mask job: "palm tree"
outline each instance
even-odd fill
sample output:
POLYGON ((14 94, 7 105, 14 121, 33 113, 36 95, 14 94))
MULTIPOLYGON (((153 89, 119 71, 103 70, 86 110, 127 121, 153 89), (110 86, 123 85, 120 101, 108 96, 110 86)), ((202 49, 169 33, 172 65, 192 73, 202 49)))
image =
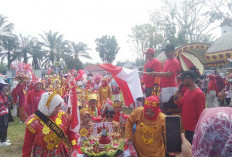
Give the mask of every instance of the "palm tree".
POLYGON ((88 59, 92 59, 91 55, 90 57, 88 53, 88 52, 85 51, 90 50, 85 43, 80 42, 76 44, 75 42, 69 42, 69 49, 72 55, 73 53, 74 57, 74 58, 79 60, 79 57, 88 58, 88 59))
POLYGON ((46 53, 45 51, 41 49, 42 45, 41 41, 40 43, 36 38, 35 41, 34 39, 32 43, 31 41, 30 48, 30 52, 29 50, 30 57, 28 58, 32 58, 32 67, 37 70, 38 68, 39 70, 42 63, 43 57, 44 57, 46 53))
POLYGON ((14 38, 16 37, 12 32, 14 26, 13 23, 9 23, 7 20, 7 17, 0 15, 0 52, 1 62, 7 58, 7 66, 9 70, 10 68, 10 66, 13 61, 19 57, 13 52, 16 50, 17 46, 17 40, 14 38))
POLYGON ((17 41, 15 38, 3 37, 2 40, 2 45, 3 49, 0 54, 1 60, 2 63, 6 58, 7 60, 7 66, 9 70, 10 68, 11 63, 17 59, 19 59, 20 55, 19 51, 17 49, 18 46, 17 41))
POLYGON ((21 56, 19 56, 23 58, 23 62, 26 63, 28 62, 28 54, 30 53, 32 44, 34 40, 37 40, 33 37, 29 37, 31 36, 25 37, 20 34, 18 39, 19 43, 19 51, 21 52, 21 56))
POLYGON ((14 26, 13 23, 9 23, 7 20, 7 18, 1 15, 0 16, 0 44, 2 44, 2 42, 3 38, 7 38, 6 37, 10 38, 14 38, 15 36, 12 32, 14 26))
POLYGON ((44 32, 44 35, 39 34, 43 41, 42 42, 42 45, 43 43, 42 49, 46 52, 44 64, 48 64, 51 63, 54 65, 55 62, 59 62, 62 55, 65 50, 65 42, 63 40, 63 35, 58 34, 58 32, 52 33, 54 32, 50 31, 47 33, 44 32))

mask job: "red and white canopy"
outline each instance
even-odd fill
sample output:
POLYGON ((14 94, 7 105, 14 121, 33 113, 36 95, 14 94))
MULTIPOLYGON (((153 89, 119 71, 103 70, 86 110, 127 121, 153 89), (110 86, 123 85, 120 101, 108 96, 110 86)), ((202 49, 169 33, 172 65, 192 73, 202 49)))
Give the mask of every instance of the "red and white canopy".
MULTIPOLYGON (((204 65, 206 61, 205 60, 205 53, 209 47, 208 45, 202 44, 188 44, 183 46, 182 46, 176 49, 175 51, 175 55, 176 57, 179 61, 180 62, 183 69, 184 70, 189 70, 190 68, 195 66, 199 71, 202 75, 204 72, 204 65)), ((165 53, 163 52, 157 56, 158 57, 156 58, 162 62, 166 60, 167 59, 165 53)))

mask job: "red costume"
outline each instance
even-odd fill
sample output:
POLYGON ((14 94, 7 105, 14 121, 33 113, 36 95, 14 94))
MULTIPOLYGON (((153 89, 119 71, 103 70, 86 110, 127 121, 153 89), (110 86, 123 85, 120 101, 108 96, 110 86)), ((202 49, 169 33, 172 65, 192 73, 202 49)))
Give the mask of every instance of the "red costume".
MULTIPOLYGON (((27 120, 25 123, 26 127, 24 142, 23 149, 23 157, 30 157, 31 155, 31 151, 33 152, 33 156, 48 157, 55 157, 53 156, 62 157, 66 157, 70 156, 70 153, 67 145, 63 142, 60 139, 55 133, 34 114, 32 114, 27 120)), ((70 120, 68 116, 65 112, 61 111, 59 111, 57 115, 49 117, 52 121, 54 121, 63 131, 69 138, 73 146, 73 147, 77 147, 76 145, 75 134, 69 130, 70 128, 70 120)))
POLYGON ((41 89, 37 90, 36 88, 36 84, 35 83, 34 88, 31 92, 28 93, 27 98, 27 114, 30 115, 34 113, 34 112, 38 110, 38 105, 41 98, 41 96, 45 91, 41 89))
POLYGON ((19 106, 19 116, 21 121, 25 121, 27 118, 28 117, 26 113, 26 93, 25 89, 26 87, 25 83, 21 83, 17 85, 13 90, 11 94, 12 94, 13 99, 16 104, 18 100, 19 106))

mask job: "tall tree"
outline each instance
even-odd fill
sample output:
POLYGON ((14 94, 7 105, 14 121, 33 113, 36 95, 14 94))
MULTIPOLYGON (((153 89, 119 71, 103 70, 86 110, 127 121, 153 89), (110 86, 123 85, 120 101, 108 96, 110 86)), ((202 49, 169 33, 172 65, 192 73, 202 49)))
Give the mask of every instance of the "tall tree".
POLYGON ((22 34, 20 34, 18 38, 19 48, 20 54, 21 52, 21 58, 22 56, 23 60, 24 63, 28 63, 28 60, 29 56, 27 56, 31 53, 32 47, 31 47, 33 43, 36 39, 36 38, 28 36, 26 37, 27 36, 22 36, 22 34))
POLYGON ((85 43, 81 42, 77 43, 77 44, 74 42, 69 42, 69 49, 71 53, 74 57, 75 59, 79 59, 79 57, 88 58, 88 59, 92 59, 90 55, 89 55, 87 51, 90 50, 85 43))
POLYGON ((0 54, 1 60, 2 63, 6 58, 7 60, 7 66, 9 70, 10 68, 11 63, 17 59, 19 59, 20 55, 20 53, 17 49, 18 47, 17 40, 14 38, 3 37, 2 44, 3 49, 0 54))
POLYGON ((42 64, 43 59, 46 54, 46 53, 43 49, 42 51, 42 46, 43 44, 36 39, 31 42, 29 54, 30 54, 29 58, 32 58, 32 67, 37 70, 38 69, 40 69, 42 64))
MULTIPOLYGON (((209 38, 210 32, 215 29, 214 21, 213 21, 212 17, 206 14, 205 15, 205 10, 208 9, 207 4, 206 6, 206 1, 198 0, 191 1, 187 0, 164 0, 165 4, 163 11, 165 14, 163 20, 164 23, 166 21, 165 25, 173 24, 177 30, 175 36, 181 37, 188 43, 200 42, 205 41, 209 42, 211 39, 209 38)), ((185 43, 178 43, 178 45, 187 44, 185 43)))
POLYGON ((2 40, 8 38, 14 38, 15 36, 12 32, 12 31, 14 27, 13 23, 9 23, 7 20, 7 17, 5 17, 1 15, 0 16, 0 46, 2 46, 2 40))
POLYGON ((2 15, 0 15, 0 52, 1 62, 3 62, 3 60, 7 59, 7 66, 9 70, 10 68, 10 66, 13 61, 18 57, 16 56, 14 51, 16 50, 17 46, 17 42, 15 38, 16 37, 12 32, 14 27, 13 23, 11 23, 7 21, 7 17, 5 17, 2 15))
MULTIPOLYGON (((161 48, 165 43, 171 43, 177 46, 183 45, 189 43, 201 42, 208 43, 212 41, 212 37, 211 34, 215 28, 216 28, 220 25, 215 25, 215 20, 207 11, 210 7, 206 4, 210 1, 215 1, 213 0, 205 0, 207 1, 197 0, 192 1, 186 0, 163 0, 164 4, 159 10, 155 10, 150 16, 150 20, 147 24, 139 25, 141 26, 136 26, 132 28, 132 33, 131 37, 132 41, 136 41, 136 46, 141 45, 138 47, 139 53, 145 50, 149 47, 157 48, 161 48), (150 39, 153 38, 153 40, 150 39)), ((222 1, 227 1, 225 0, 219 0, 222 1)))
POLYGON ((136 26, 132 28, 132 34, 130 35, 129 36, 135 44, 137 53, 138 53, 141 58, 143 58, 142 55, 143 55, 142 52, 143 52, 148 48, 153 48, 160 44, 163 40, 163 36, 162 36, 154 25, 147 23, 148 24, 136 25, 136 26))
POLYGON ((73 57, 69 55, 65 55, 64 58, 64 59, 67 69, 74 69, 78 70, 83 69, 83 65, 81 61, 77 58, 73 58, 73 57))
POLYGON ((206 14, 210 15, 212 19, 218 21, 223 22, 221 21, 226 22, 227 22, 226 24, 232 27, 232 1, 230 0, 207 0, 207 5, 209 8, 206 12, 206 14))
POLYGON ((66 44, 63 39, 63 35, 62 35, 57 32, 55 32, 49 31, 47 34, 45 31, 43 35, 40 34, 40 36, 42 39, 43 47, 42 47, 44 51, 46 51, 45 59, 44 64, 48 64, 52 63, 54 66, 55 62, 59 62, 65 49, 65 44, 66 44))
POLYGON ((97 47, 96 46, 96 51, 99 52, 99 55, 103 62, 113 63, 112 62, 114 61, 117 54, 120 48, 119 48, 115 37, 113 35, 112 37, 110 36, 105 35, 100 38, 98 38, 95 40, 97 47))

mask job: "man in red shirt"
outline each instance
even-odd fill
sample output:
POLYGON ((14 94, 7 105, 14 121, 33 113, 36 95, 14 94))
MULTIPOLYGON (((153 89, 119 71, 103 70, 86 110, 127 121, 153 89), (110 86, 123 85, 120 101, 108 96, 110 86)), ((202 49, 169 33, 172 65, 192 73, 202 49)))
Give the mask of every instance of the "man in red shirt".
POLYGON ((175 95, 177 98, 176 102, 178 106, 181 110, 182 115, 183 127, 185 130, 185 135, 189 142, 192 143, 194 132, 196 126, 199 118, 202 112, 205 108, 205 104, 206 100, 205 96, 201 89, 195 84, 195 76, 193 72, 191 71, 184 71, 180 77, 180 78, 184 87, 188 87, 187 91, 185 92, 183 96, 180 96, 178 92, 175 95))
POLYGON ((161 64, 159 60, 155 58, 154 57, 154 52, 155 52, 153 48, 150 48, 145 52, 142 53, 145 54, 146 58, 146 62, 144 66, 143 81, 143 82, 145 85, 145 91, 146 97, 148 97, 152 95, 152 92, 155 84, 157 86, 159 82, 159 78, 151 75, 148 75, 147 72, 160 72, 161 70, 161 64))
POLYGON ((164 50, 166 55, 167 59, 164 64, 162 68, 162 72, 150 72, 149 74, 154 76, 158 76, 162 78, 160 80, 161 92, 160 101, 163 103, 167 103, 177 90, 178 89, 177 87, 176 76, 179 71, 180 71, 181 67, 179 62, 175 57, 175 47, 172 45, 167 45, 164 50))

